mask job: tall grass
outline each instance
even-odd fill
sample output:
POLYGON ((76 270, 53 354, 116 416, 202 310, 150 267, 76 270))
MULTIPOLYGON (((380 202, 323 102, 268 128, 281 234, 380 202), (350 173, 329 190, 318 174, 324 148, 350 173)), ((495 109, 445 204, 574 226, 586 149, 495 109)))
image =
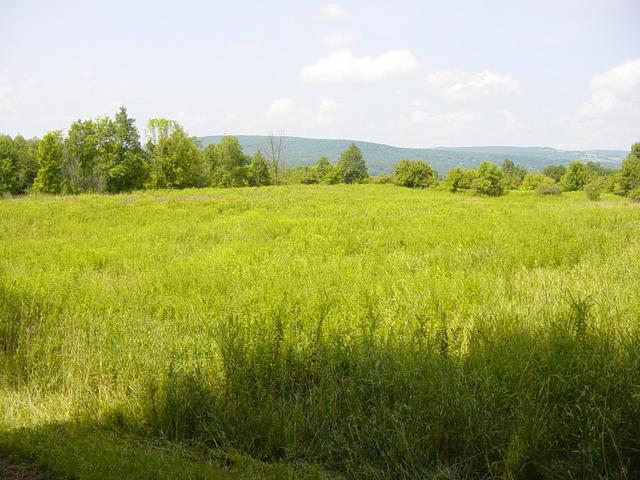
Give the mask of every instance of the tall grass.
MULTIPOLYGON (((580 193, 547 198, 519 191, 495 200, 378 185, 267 188, 144 193, 118 196, 40 197, 0 202, 0 361, 3 388, 37 403, 56 401, 39 423, 78 417, 145 438, 161 438, 196 448, 241 452, 263 461, 311 462, 353 478, 635 478, 640 473, 640 210, 636 205, 606 195, 600 202, 588 202, 580 193)), ((0 418, 4 431, 12 431, 23 421, 11 411, 0 418)))

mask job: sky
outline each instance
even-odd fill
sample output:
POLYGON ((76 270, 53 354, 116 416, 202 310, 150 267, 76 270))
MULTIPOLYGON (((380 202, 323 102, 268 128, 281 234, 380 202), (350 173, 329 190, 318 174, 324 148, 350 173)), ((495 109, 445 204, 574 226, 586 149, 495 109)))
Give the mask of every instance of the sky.
POLYGON ((191 135, 280 133, 317 138, 344 138, 411 147, 494 145, 543 146, 567 149, 628 149, 640 136, 640 0, 558 0, 338 1, 144 1, 62 1, 0 0, 0 133, 40 136, 50 130, 67 128, 72 121, 114 114, 120 104, 126 107, 143 133, 148 118, 163 117, 179 121, 191 135))

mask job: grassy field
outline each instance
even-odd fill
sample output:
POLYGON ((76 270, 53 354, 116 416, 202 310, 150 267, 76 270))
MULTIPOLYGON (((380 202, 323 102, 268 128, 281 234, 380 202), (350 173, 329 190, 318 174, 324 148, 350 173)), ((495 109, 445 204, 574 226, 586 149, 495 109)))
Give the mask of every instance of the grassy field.
POLYGON ((524 478, 638 478, 640 474, 640 206, 612 195, 591 203, 582 191, 551 198, 518 191, 499 198, 481 198, 438 191, 415 191, 387 185, 342 185, 150 192, 115 196, 31 197, 0 201, 0 452, 15 462, 27 462, 55 478, 524 478))

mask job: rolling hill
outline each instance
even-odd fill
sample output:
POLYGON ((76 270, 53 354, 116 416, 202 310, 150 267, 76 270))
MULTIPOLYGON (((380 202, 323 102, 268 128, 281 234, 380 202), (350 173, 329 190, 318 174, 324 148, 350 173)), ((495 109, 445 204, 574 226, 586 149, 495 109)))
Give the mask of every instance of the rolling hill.
MULTIPOLYGON (((340 154, 352 141, 362 150, 371 174, 390 172, 393 164, 404 158, 426 160, 442 174, 454 166, 475 167, 485 159, 499 163, 507 158, 529 169, 538 170, 550 164, 566 164, 577 159, 600 162, 603 166, 617 167, 628 152, 620 150, 594 150, 572 151, 541 147, 486 146, 478 147, 405 148, 376 143, 343 139, 316 139, 297 137, 286 137, 286 148, 284 159, 286 166, 301 166, 315 163, 319 157, 324 155, 332 161, 336 161, 340 154)), ((252 135, 237 135, 245 153, 252 154, 259 149, 265 150, 269 137, 252 135)), ((218 143, 223 136, 215 135, 198 138, 203 147, 211 143, 218 143)))

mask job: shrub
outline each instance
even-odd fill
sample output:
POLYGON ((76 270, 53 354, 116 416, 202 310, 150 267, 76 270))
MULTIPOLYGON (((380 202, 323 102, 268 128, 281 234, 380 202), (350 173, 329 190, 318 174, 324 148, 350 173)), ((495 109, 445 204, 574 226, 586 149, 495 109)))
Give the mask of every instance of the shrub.
POLYGON ((564 191, 573 191, 582 190, 592 177, 591 173, 585 164, 580 161, 572 161, 566 172, 559 181, 564 191))
POLYGON ((594 180, 585 185, 584 189, 588 199, 594 201, 596 201, 600 199, 602 187, 601 182, 594 180))
POLYGON ((437 180, 437 173, 426 161, 420 160, 407 160, 405 159, 394 165, 394 175, 393 182, 397 185, 413 188, 426 188, 436 184, 437 180))
POLYGON ((538 194, 543 195, 560 195, 561 191, 560 187, 556 184, 546 184, 542 183, 537 186, 536 190, 538 194))
POLYGON ((550 185, 554 183, 553 179, 539 172, 530 172, 526 174, 520 188, 527 190, 536 190, 539 185, 543 184, 550 185))
POLYGON ((640 202, 640 187, 639 187, 630 191, 627 196, 633 201, 636 202, 640 202))
POLYGON ((384 173, 382 173, 378 175, 371 178, 372 183, 377 184, 392 184, 394 180, 394 176, 384 173))
POLYGON ((498 166, 491 162, 485 161, 479 166, 477 178, 472 183, 472 187, 477 195, 499 196, 504 193, 503 176, 501 169, 498 166))
POLYGON ((471 186, 477 175, 476 169, 463 169, 459 167, 455 167, 449 170, 445 178, 444 182, 448 190, 453 193, 457 192, 459 190, 467 190, 471 188, 471 186))

